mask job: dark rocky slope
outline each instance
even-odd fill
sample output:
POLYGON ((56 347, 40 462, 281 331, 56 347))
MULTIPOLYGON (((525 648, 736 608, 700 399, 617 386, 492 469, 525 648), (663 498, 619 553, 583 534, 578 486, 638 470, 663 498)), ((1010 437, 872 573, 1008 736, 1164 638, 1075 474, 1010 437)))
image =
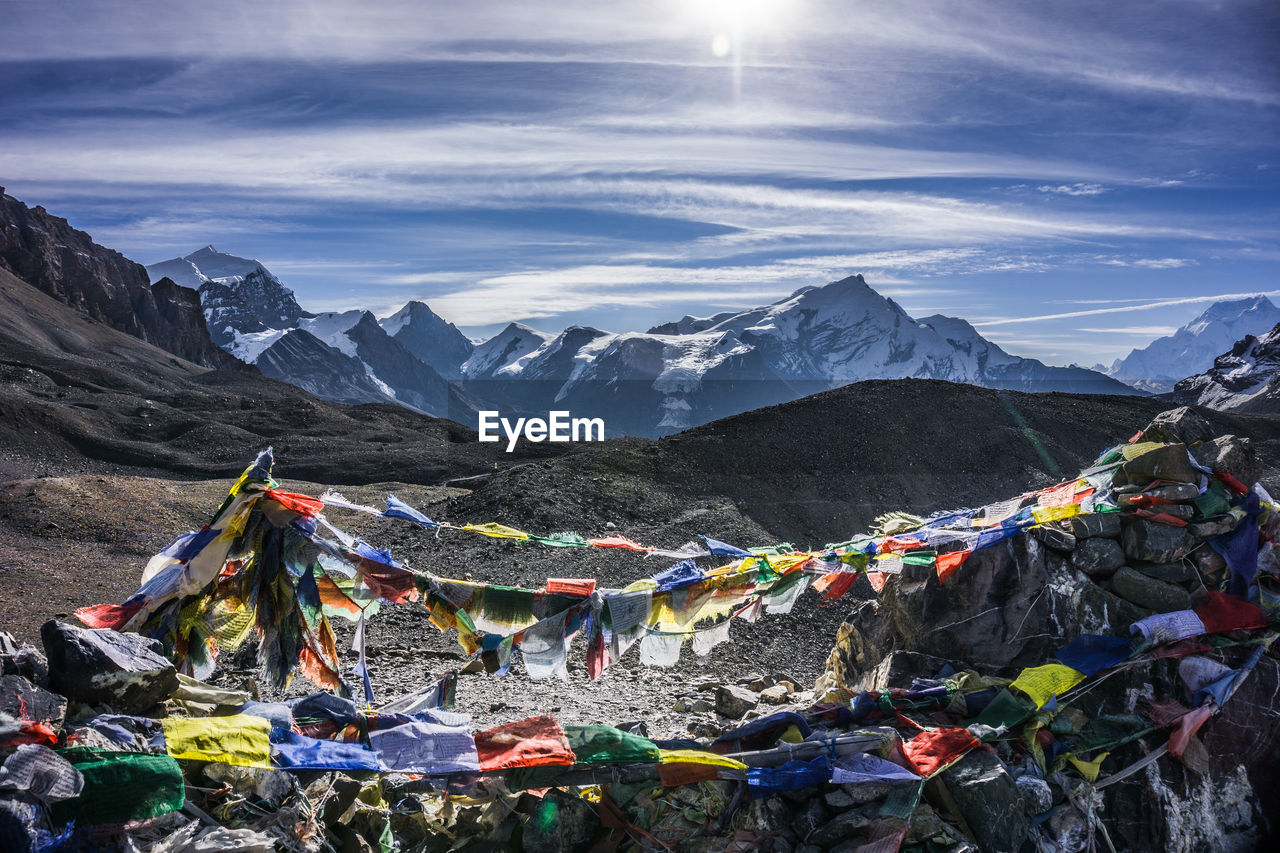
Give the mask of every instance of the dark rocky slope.
POLYGON ((243 367, 240 362, 217 347, 210 337, 196 291, 163 279, 153 287, 144 268, 114 251, 96 244, 89 235, 70 226, 67 220, 49 214, 42 206, 31 208, 0 190, 0 266, 61 302, 112 327, 203 366, 221 368, 243 367))

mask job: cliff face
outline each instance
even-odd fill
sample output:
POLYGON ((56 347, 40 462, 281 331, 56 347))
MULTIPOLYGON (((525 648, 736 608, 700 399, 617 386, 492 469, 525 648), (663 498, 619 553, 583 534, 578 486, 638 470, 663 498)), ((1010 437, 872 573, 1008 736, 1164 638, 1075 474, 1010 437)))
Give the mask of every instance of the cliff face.
POLYGON ((71 227, 66 220, 49 214, 42 206, 31 208, 0 190, 0 265, 47 294, 93 318, 200 365, 213 368, 244 368, 243 364, 217 347, 210 338, 196 291, 163 279, 152 288, 144 268, 117 252, 96 244, 88 234, 71 227))

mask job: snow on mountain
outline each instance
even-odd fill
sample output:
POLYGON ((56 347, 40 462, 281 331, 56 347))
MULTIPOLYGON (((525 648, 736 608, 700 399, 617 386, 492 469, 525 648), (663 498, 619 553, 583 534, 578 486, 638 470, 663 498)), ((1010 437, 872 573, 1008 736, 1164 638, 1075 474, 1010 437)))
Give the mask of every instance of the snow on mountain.
POLYGON ((256 364, 266 375, 296 384, 324 398, 350 403, 395 403, 430 414, 473 421, 476 405, 409 349, 409 345, 425 344, 433 337, 443 340, 444 363, 452 362, 454 375, 463 357, 455 354, 472 346, 454 327, 439 319, 423 303, 410 303, 389 321, 398 338, 393 338, 371 313, 361 310, 312 314, 300 308, 292 291, 258 261, 227 254, 208 246, 196 252, 147 267, 149 274, 187 282, 197 288, 212 338, 219 346, 246 362, 256 364))
POLYGON ((513 322, 492 338, 474 347, 472 354, 461 366, 461 373, 465 379, 493 379, 500 371, 512 377, 521 370, 514 363, 555 338, 553 336, 513 322))
POLYGON ((1235 343, 1230 350, 1218 356, 1209 371, 1177 381, 1171 396, 1182 403, 1200 405, 1224 411, 1236 411, 1254 413, 1280 413, 1280 323, 1260 336, 1247 335, 1235 343))
POLYGON ((446 377, 457 378, 461 375, 461 366, 473 353, 475 345, 452 324, 439 317, 424 302, 410 301, 400 311, 379 321, 384 331, 404 345, 411 353, 446 377))
POLYGON ((820 287, 806 287, 771 305, 704 318, 687 317, 643 333, 612 334, 576 326, 551 339, 515 323, 477 349, 464 368, 467 389, 528 409, 569 408, 575 413, 604 417, 611 434, 662 435, 732 414, 866 379, 930 378, 1017 390, 1134 394, 1134 389, 1083 368, 1048 367, 1039 361, 1012 356, 984 338, 963 319, 935 316, 919 322, 868 286, 861 276, 854 276, 820 287))
POLYGON ((1247 335, 1262 335, 1280 322, 1280 310, 1264 295, 1249 298, 1216 302, 1194 320, 1179 329, 1172 335, 1159 338, 1142 349, 1135 349, 1123 359, 1115 361, 1106 372, 1109 376, 1154 393, 1170 391, 1179 379, 1206 371, 1214 364, 1215 358, 1247 335))

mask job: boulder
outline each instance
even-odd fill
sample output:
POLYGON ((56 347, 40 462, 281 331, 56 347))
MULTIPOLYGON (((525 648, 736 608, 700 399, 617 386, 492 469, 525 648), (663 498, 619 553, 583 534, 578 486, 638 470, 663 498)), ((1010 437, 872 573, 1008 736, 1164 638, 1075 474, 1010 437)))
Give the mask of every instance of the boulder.
POLYGON ((1111 580, 1112 587, 1117 595, 1139 606, 1159 613, 1189 609, 1191 605, 1191 597, 1187 590, 1174 584, 1161 581, 1128 567, 1124 567, 1115 573, 1111 580))
POLYGON ((1126 524, 1120 537, 1124 552, 1131 560, 1152 563, 1167 563, 1179 560, 1188 554, 1199 543, 1185 528, 1138 519, 1126 524))
POLYGON ((1193 466, 1185 445, 1180 443, 1174 443, 1154 448, 1121 464, 1115 471, 1113 477, 1113 485, 1119 487, 1130 485, 1142 488, 1155 481, 1165 481, 1179 483, 1193 483, 1199 480, 1198 472, 1193 466))
POLYGON ((761 691, 759 695, 760 700, 767 704, 778 705, 785 703, 789 697, 791 692, 785 684, 776 684, 761 691))
POLYGON ((1225 569, 1227 564, 1225 558, 1205 542, 1190 553, 1190 558, 1202 575, 1214 574, 1225 569))
POLYGON ((805 841, 826 848, 830 848, 864 830, 877 816, 878 804, 872 803, 845 811, 837 815, 829 822, 812 833, 805 841))
POLYGON ((1087 513, 1075 516, 1067 521, 1072 535, 1077 539, 1084 539, 1096 537, 1117 538, 1121 532, 1121 522, 1119 514, 1114 512, 1100 513, 1087 513))
POLYGON ((1120 545, 1113 539, 1099 537, 1082 540, 1071 556, 1070 561, 1072 566, 1093 577, 1108 577, 1125 564, 1125 555, 1120 545))
POLYGON ((723 685, 716 692, 715 710, 720 714, 734 720, 741 719, 747 712, 756 708, 759 703, 759 695, 750 690, 740 686, 723 685))
POLYGON ((1077 547, 1077 538, 1065 527, 1055 523, 1033 527, 1030 533, 1037 538, 1041 543, 1048 547, 1061 552, 1070 552, 1077 547))
POLYGON ((174 664, 161 654, 161 644, 136 634, 120 633, 106 629, 86 629, 50 620, 41 627, 41 637, 49 662, 51 687, 68 698, 89 704, 106 704, 123 713, 138 714, 148 710, 176 691, 179 685, 174 664))
POLYGON ((585 799, 557 788, 551 788, 541 800, 530 797, 531 818, 523 823, 522 849, 536 853, 569 853, 586 850, 594 844, 602 829, 596 807, 585 799))
POLYGON ((1023 797, 1026 814, 1033 816, 1042 814, 1050 810, 1053 806, 1053 794, 1049 785, 1044 779, 1026 773, 1016 779, 1015 784, 1023 797))
POLYGON ((1143 431, 1141 440, 1162 443, 1181 443, 1188 447, 1213 438, 1213 428, 1206 419, 1193 409, 1184 406, 1159 413, 1143 431))
POLYGON ((962 818, 981 849, 993 853, 1017 853, 1031 828, 1025 809, 1023 795, 999 758, 985 750, 975 749, 935 777, 946 806, 962 818))
POLYGON ((1064 803, 1053 810, 1047 822, 1048 832, 1055 840, 1061 853, 1081 853, 1087 846, 1090 834, 1088 826, 1084 818, 1076 808, 1069 803, 1064 803))
POLYGON ((803 841, 807 839, 821 827, 827 823, 830 813, 820 798, 811 798, 800 810, 790 825, 797 838, 803 841))
POLYGON ((1193 449, 1193 454, 1198 462, 1216 473, 1224 473, 1233 477, 1246 487, 1250 487, 1257 482, 1261 472, 1261 466, 1250 438, 1229 435, 1225 435, 1206 442, 1193 449))
POLYGON ((7 714, 14 718, 46 723, 54 730, 60 729, 65 719, 67 703, 66 699, 38 685, 19 675, 5 675, 0 678, 0 713, 7 714))
POLYGON ((1228 533, 1234 530, 1237 524, 1237 519, 1232 514, 1221 514, 1197 521, 1191 522, 1188 526, 1188 532, 1195 537, 1203 539, 1228 533))
POLYGON ((8 632, 0 632, 0 675, 20 675, 37 685, 43 687, 48 687, 48 662, 44 655, 37 649, 32 646, 20 643, 8 632))
POLYGON ((1131 564, 1131 568, 1151 578, 1171 583, 1185 583, 1197 580, 1198 576, 1193 566, 1182 562, 1156 564, 1136 563, 1131 564))

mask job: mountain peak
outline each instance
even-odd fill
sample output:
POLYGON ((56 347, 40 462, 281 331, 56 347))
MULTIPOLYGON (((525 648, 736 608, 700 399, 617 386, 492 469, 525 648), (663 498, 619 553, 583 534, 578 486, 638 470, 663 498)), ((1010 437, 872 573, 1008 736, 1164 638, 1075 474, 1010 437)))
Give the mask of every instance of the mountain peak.
POLYGON ((1171 390, 1181 378, 1205 373, 1213 366, 1215 358, 1247 335, 1261 335, 1280 322, 1280 310, 1264 295, 1256 294, 1251 296, 1214 302, 1197 317, 1171 335, 1159 338, 1144 348, 1131 351, 1125 358, 1116 362, 1108 373, 1113 377, 1150 391, 1163 392, 1171 390))

